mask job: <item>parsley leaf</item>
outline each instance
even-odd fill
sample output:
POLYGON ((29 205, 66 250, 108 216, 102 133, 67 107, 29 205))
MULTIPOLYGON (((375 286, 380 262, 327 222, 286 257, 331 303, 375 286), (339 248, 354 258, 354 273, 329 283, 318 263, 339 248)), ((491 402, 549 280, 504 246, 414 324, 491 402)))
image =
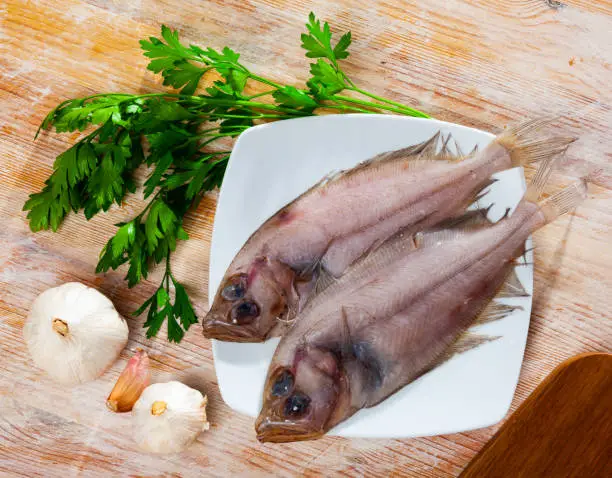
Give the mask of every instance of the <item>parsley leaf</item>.
POLYGON ((345 89, 346 85, 344 78, 344 74, 333 68, 334 67, 320 58, 316 63, 312 64, 310 70, 312 77, 307 83, 314 96, 325 99, 345 89))
POLYGON ((147 337, 154 337, 159 331, 165 321, 167 324, 168 340, 172 342, 180 342, 183 337, 185 332, 189 327, 197 322, 197 317, 185 289, 183 285, 178 282, 167 268, 162 284, 157 290, 133 315, 140 315, 148 308, 147 320, 144 325, 147 330, 147 337), (174 303, 172 302, 170 284, 174 287, 174 303))
POLYGON ((335 46, 332 46, 332 35, 330 27, 327 22, 321 23, 311 11, 307 25, 308 34, 301 34, 302 48, 306 50, 306 56, 309 58, 324 58, 330 61, 334 66, 338 70, 338 60, 345 59, 349 56, 348 49, 352 41, 351 32, 348 32, 343 35, 335 46))
POLYGON ((313 111, 319 104, 307 93, 292 86, 285 86, 277 90, 273 94, 274 99, 283 106, 299 108, 310 111, 313 111))

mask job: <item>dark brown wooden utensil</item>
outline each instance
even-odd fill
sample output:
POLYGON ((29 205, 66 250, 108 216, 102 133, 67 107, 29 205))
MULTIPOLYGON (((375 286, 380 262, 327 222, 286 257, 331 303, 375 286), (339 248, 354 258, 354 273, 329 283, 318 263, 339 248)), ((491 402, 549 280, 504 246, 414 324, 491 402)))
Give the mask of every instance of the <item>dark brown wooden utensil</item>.
POLYGON ((464 478, 519 477, 531 478, 542 477, 552 478, 573 477, 588 478, 612 476, 612 354, 599 353, 576 356, 559 365, 532 393, 469 464, 460 476, 464 478))

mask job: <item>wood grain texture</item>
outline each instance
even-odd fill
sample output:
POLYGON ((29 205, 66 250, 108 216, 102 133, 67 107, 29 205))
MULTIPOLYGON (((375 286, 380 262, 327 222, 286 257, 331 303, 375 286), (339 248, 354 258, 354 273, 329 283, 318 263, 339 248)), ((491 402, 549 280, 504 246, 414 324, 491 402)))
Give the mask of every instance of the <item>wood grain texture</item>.
POLYGON ((549 375, 509 418, 483 449, 461 474, 461 478, 490 478, 511 476, 519 478, 574 477, 604 478, 609 476, 612 468, 612 354, 581 354, 562 363, 549 375))
MULTIPOLYGON (((44 289, 74 279, 100 288, 126 316, 155 290, 159 275, 129 291, 120 272, 95 277, 96 256, 119 220, 133 215, 143 205, 139 197, 130 197, 122 208, 115 208, 87 223, 82 215, 69 217, 58 233, 30 233, 21 207, 29 194, 41 188, 55 157, 78 136, 47 134, 34 143, 33 136, 42 118, 56 103, 71 97, 110 91, 144 92, 161 90, 160 80, 147 71, 136 41, 158 33, 160 22, 180 30, 186 40, 204 46, 233 46, 252 70, 282 82, 301 84, 309 69, 299 47, 299 35, 311 8, 340 31, 352 30, 355 41, 345 68, 361 86, 431 113, 434 117, 498 132, 508 124, 542 114, 563 115, 554 127, 560 132, 580 136, 553 180, 554 190, 595 169, 602 169, 587 201, 574 213, 536 234, 536 265, 534 306, 524 365, 512 408, 516 408, 558 363, 578 353, 612 349, 612 181, 611 154, 612 96, 610 88, 612 50, 612 2, 523 0, 430 2, 422 0, 335 1, 319 0, 182 0, 90 0, 6 0, 0 4, 0 346, 0 474, 32 476, 266 476, 456 476, 494 433, 497 427, 444 436, 406 440, 364 440, 327 437, 316 442, 265 446, 256 442, 251 418, 237 415, 222 403, 217 388, 209 343, 195 326, 179 345, 144 338, 141 318, 130 320, 130 343, 120 359, 100 380, 70 389, 59 388, 32 365, 20 332, 31 301, 44 289), (180 456, 146 456, 137 452, 130 438, 130 417, 108 413, 103 402, 136 346, 150 352, 157 380, 176 375, 204 389, 210 398, 211 431, 200 436, 196 445, 180 456)), ((193 294, 200 314, 206 311, 207 267, 216 194, 210 194, 190 216, 187 225, 191 239, 179 247, 174 268, 193 294)))

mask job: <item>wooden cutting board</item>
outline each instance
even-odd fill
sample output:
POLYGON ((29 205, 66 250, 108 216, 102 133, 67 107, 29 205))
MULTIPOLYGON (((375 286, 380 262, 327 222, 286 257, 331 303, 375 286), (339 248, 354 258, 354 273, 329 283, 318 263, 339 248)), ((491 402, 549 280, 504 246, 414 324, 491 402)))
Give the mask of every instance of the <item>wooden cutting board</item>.
POLYGON ((572 477, 591 478, 612 476, 612 354, 581 354, 562 363, 545 379, 500 429, 460 475, 464 478, 517 477, 572 477))

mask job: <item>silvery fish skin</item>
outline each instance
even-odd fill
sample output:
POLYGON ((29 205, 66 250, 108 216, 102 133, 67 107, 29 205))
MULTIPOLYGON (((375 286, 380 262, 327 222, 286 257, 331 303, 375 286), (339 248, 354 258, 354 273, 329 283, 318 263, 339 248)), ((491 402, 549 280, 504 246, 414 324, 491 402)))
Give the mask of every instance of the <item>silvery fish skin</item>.
MULTIPOLYGON (((493 173, 540 159, 543 150, 541 141, 529 137, 539 124, 533 122, 508 132, 489 145, 484 151, 459 160, 450 157, 445 146, 437 154, 439 135, 420 145, 384 154, 319 184, 276 213, 252 235, 236 256, 225 274, 210 310, 203 322, 205 336, 225 341, 257 342, 285 332, 286 326, 320 287, 321 277, 329 275, 338 276, 355 260, 400 230, 412 233, 428 228, 462 211, 491 182, 490 178, 493 173)), ((559 151, 567 147, 570 141, 558 137, 553 144, 559 151)))
POLYGON ((257 436, 260 441, 283 442, 317 438, 361 409, 374 406, 436 366, 454 353, 467 350, 491 339, 465 332, 476 321, 502 318, 514 309, 491 301, 501 290, 509 295, 525 293, 514 275, 514 260, 523 254, 525 240, 531 233, 577 205, 586 196, 586 183, 581 182, 541 203, 536 203, 539 192, 529 191, 512 215, 492 225, 484 223, 416 235, 416 251, 408 247, 398 248, 401 238, 392 240, 372 254, 382 256, 381 265, 373 258, 369 269, 350 270, 309 304, 278 345, 270 367, 264 390, 263 406, 256 423, 257 436))

